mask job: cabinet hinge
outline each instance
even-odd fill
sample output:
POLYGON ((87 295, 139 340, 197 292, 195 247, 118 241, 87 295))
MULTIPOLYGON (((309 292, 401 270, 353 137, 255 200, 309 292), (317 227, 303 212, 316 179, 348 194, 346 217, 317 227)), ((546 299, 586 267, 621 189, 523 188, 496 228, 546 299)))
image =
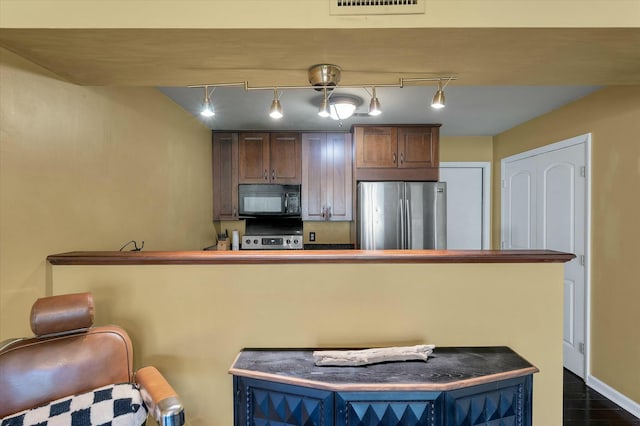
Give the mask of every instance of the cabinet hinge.
POLYGON ((581 166, 580 169, 580 176, 582 177, 586 177, 586 166, 581 166))
POLYGON ((585 352, 585 346, 583 342, 580 342, 578 345, 578 350, 580 354, 584 354, 585 352))
POLYGON ((583 255, 579 255, 579 261, 580 265, 584 266, 585 264, 585 256, 583 255))

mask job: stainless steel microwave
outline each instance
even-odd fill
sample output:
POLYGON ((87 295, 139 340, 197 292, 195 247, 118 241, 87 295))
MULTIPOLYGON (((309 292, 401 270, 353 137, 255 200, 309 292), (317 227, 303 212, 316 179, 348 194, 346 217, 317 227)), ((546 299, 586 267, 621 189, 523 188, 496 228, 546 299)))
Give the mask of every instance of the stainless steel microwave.
POLYGON ((241 184, 238 186, 239 204, 239 214, 242 216, 280 216, 299 217, 301 214, 301 200, 300 195, 301 189, 300 185, 257 184, 241 184))

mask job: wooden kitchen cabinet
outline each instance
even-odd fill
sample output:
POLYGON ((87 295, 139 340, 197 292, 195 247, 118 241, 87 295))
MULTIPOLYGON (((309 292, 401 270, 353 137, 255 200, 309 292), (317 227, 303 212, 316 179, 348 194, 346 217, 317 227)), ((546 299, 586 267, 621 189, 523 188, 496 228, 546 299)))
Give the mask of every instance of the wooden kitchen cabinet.
POLYGON ((354 126, 354 136, 356 147, 356 180, 407 180, 438 181, 439 155, 439 125, 371 126, 360 125, 362 126, 354 126))
POLYGON ((214 133, 212 140, 212 162, 213 184, 213 220, 234 220, 238 218, 238 133, 214 133))
POLYGON ((352 144, 350 134, 346 133, 302 133, 302 219, 310 221, 352 221, 352 209, 352 144))
POLYGON ((288 132, 284 133, 239 133, 239 183, 301 184, 301 145, 300 134, 295 132, 288 132))

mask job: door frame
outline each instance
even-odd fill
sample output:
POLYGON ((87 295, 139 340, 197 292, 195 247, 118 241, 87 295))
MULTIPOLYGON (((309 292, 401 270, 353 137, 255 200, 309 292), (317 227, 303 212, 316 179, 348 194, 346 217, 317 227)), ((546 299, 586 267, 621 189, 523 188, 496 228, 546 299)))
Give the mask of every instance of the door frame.
POLYGON ((440 162, 440 168, 481 168, 483 177, 482 200, 482 249, 486 250, 491 248, 491 217, 490 213, 491 203, 491 162, 440 162))
POLYGON ((586 383, 591 376, 590 364, 591 306, 591 264, 590 260, 591 246, 591 213, 592 207, 591 203, 592 181, 591 177, 592 161, 591 157, 592 143, 591 133, 586 133, 581 135, 510 156, 506 157, 501 160, 501 204, 500 230, 501 246, 503 248, 506 234, 506 206, 503 202, 506 188, 505 175, 506 164, 510 162, 527 158, 539 155, 580 144, 584 144, 585 148, 585 162, 586 166, 585 175, 586 182, 585 207, 585 253, 584 257, 585 277, 585 304, 584 308, 585 312, 584 361, 584 379, 586 383))

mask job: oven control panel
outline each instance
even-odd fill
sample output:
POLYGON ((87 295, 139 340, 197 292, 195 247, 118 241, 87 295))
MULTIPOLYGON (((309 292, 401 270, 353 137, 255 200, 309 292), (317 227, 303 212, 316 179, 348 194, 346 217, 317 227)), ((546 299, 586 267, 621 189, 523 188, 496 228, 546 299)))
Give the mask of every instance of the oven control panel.
POLYGON ((246 249, 253 250, 270 250, 303 249, 302 235, 256 236, 246 235, 242 237, 242 242, 241 247, 244 251, 246 249))

